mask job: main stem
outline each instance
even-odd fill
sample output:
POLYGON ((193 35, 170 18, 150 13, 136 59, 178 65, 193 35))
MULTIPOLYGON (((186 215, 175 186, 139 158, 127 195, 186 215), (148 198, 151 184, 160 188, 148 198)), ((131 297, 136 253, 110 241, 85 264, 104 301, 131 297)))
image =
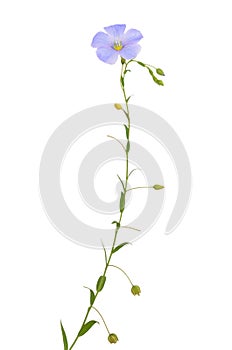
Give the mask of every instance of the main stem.
MULTIPOLYGON (((126 107, 126 111, 124 111, 126 115, 128 123, 127 127, 128 127, 129 132, 128 133, 128 137, 127 141, 129 142, 130 130, 130 118, 128 102, 126 94, 124 85, 125 71, 129 62, 126 63, 124 59, 122 59, 121 62, 122 66, 121 68, 120 83, 123 94, 126 107)), ((107 271, 112 257, 115 246, 118 233, 121 224, 123 213, 123 211, 121 211, 117 227, 116 227, 113 241, 111 249, 110 254, 107 260, 103 274, 103 276, 106 276, 107 271)), ((86 314, 79 331, 77 335, 69 349, 70 350, 73 348, 77 341, 79 337, 79 333, 81 329, 85 323, 91 310, 92 309, 95 302, 99 293, 100 292, 96 292, 94 300, 93 303, 88 308, 86 314)), ((126 172, 125 177, 124 196, 126 197, 128 182, 129 175, 128 171, 129 165, 129 158, 128 156, 129 152, 126 148, 125 152, 126 154, 126 172)))

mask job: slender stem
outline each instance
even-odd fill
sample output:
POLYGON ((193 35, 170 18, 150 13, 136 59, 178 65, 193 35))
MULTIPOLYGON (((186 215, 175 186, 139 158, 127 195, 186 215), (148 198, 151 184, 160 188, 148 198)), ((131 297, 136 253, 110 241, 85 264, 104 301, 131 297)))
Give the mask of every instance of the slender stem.
POLYGON ((120 141, 116 138, 114 136, 108 135, 106 136, 113 139, 116 141, 121 145, 125 152, 126 152, 126 148, 124 146, 121 142, 122 141, 120 141))
POLYGON ((131 188, 126 190, 127 192, 132 190, 139 189, 149 188, 153 188, 153 186, 139 186, 137 187, 131 188))
MULTIPOLYGON (((126 111, 124 111, 127 118, 128 123, 127 128, 128 126, 128 136, 127 140, 129 143, 130 127, 130 115, 127 97, 126 94, 124 85, 125 71, 128 65, 131 61, 125 62, 127 61, 123 60, 121 62, 122 65, 121 70, 120 80, 121 88, 123 93, 124 99, 126 106, 126 111)), ((116 227, 113 241, 110 253, 104 269, 103 276, 105 277, 112 257, 116 242, 118 233, 121 223, 124 210, 120 212, 120 216, 118 222, 118 226, 116 227)), ((126 197, 128 182, 129 174, 128 170, 129 158, 128 156, 129 152, 119 140, 115 139, 116 140, 120 143, 124 150, 126 154, 126 169, 124 191, 124 196, 126 197)), ((92 308, 94 308, 94 304, 96 300, 99 293, 100 292, 96 292, 94 299, 92 303, 88 308, 80 329, 84 326, 85 323, 92 308)), ((70 350, 73 348, 77 341, 79 337, 79 331, 77 335, 69 349, 70 350)), ((108 137, 115 138, 109 135, 108 135, 108 137)))
POLYGON ((124 273, 122 274, 126 274, 125 275, 133 287, 133 284, 131 280, 125 271, 119 267, 115 265, 111 265, 113 264, 109 265, 110 266, 118 269, 122 272, 124 273))
POLYGON ((94 309, 100 316, 107 330, 108 334, 110 334, 110 332, 103 317, 101 313, 100 313, 98 309, 97 309, 93 306, 92 305, 92 309, 94 309))

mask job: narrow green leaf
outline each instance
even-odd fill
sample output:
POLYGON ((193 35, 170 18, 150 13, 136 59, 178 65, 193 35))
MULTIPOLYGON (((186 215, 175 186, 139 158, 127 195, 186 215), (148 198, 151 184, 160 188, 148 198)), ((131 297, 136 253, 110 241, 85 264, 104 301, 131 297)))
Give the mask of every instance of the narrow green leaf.
POLYGON ((101 241, 104 252, 105 259, 106 265, 107 263, 107 255, 105 247, 102 241, 101 241))
POLYGON ((113 221, 112 224, 116 224, 117 228, 121 227, 120 226, 120 223, 116 221, 113 221))
POLYGON ((126 136, 128 140, 129 138, 129 129, 125 123, 124 125, 126 133, 126 136))
POLYGON ((92 320, 88 322, 83 325, 80 330, 78 334, 79 337, 84 335, 85 333, 89 331, 92 326, 96 323, 100 323, 99 322, 92 320))
POLYGON ((125 187, 123 182, 120 176, 117 174, 117 176, 119 179, 121 183, 124 190, 125 190, 125 187))
POLYGON ((118 246, 113 249, 113 253, 115 253, 116 252, 124 246, 130 244, 129 242, 125 242, 118 245, 118 246))
POLYGON ((97 282, 96 288, 97 292, 100 292, 103 288, 105 284, 106 278, 105 276, 100 276, 97 282))
POLYGON ((165 75, 162 69, 161 68, 157 68, 156 71, 156 72, 158 75, 165 76, 165 75))
POLYGON ((130 150, 130 142, 128 140, 126 148, 127 154, 130 150))
POLYGON ((126 102, 127 104, 132 96, 130 96, 126 99, 126 102))
POLYGON ((129 177, 133 172, 137 170, 141 170, 142 169, 135 168, 131 170, 128 176, 129 177))
POLYGON ((125 193, 121 192, 120 203, 120 212, 123 212, 124 211, 125 203, 125 193))
POLYGON ((93 290, 88 287, 83 286, 85 287, 83 288, 89 289, 90 293, 90 305, 92 305, 95 299, 95 295, 93 291, 93 290))
POLYGON ((60 320, 60 324, 62 333, 63 340, 64 350, 68 350, 68 343, 66 334, 61 321, 60 320))

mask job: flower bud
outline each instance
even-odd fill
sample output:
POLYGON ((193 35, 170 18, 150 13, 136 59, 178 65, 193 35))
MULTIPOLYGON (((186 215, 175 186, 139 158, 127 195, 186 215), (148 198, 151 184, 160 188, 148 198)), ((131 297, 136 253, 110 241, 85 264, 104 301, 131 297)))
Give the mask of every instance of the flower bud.
POLYGON ((140 287, 137 285, 133 285, 131 289, 132 294, 135 295, 140 295, 141 291, 140 287))
POLYGON ((156 72, 158 75, 165 76, 165 75, 162 69, 161 68, 157 68, 156 71, 156 72))
POLYGON ((160 190, 164 188, 164 186, 157 184, 152 187, 156 190, 160 190))
POLYGON ((110 343, 116 343, 118 340, 118 338, 116 334, 112 333, 110 335, 109 333, 108 340, 110 343))
POLYGON ((121 110, 122 108, 121 104, 115 103, 114 106, 117 110, 121 110))

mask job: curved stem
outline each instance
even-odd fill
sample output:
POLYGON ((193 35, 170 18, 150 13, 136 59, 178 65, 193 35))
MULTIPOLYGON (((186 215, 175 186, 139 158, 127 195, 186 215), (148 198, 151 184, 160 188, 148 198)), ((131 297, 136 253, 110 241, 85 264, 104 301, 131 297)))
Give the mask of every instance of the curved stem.
POLYGON ((139 189, 149 188, 153 188, 153 186, 137 186, 139 187, 135 187, 133 188, 127 189, 127 193, 128 192, 132 190, 139 189))
POLYGON ((125 271, 119 267, 115 265, 111 265, 113 264, 109 265, 110 266, 118 269, 122 272, 124 273, 122 274, 126 274, 125 275, 133 287, 133 284, 131 280, 125 271))
POLYGON ((103 317, 101 313, 100 313, 98 309, 96 309, 93 305, 92 309, 94 309, 100 316, 107 330, 108 334, 110 334, 110 332, 103 317))

